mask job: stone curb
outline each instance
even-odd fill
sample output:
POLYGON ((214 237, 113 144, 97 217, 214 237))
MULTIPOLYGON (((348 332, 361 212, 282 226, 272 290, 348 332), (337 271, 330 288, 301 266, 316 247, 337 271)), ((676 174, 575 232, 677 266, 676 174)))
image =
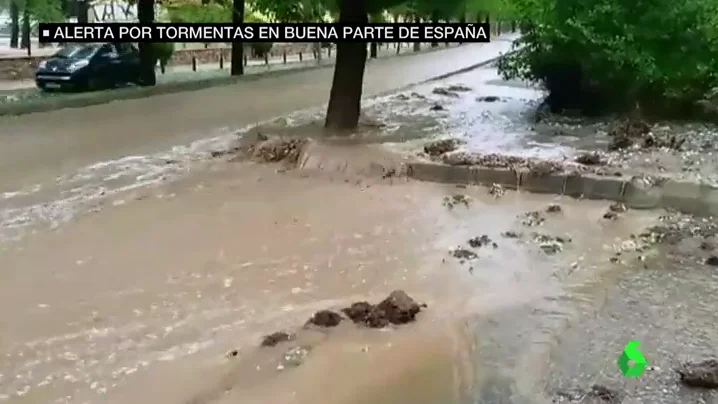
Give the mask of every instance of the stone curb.
POLYGON ((503 168, 493 168, 474 166, 454 166, 445 164, 426 162, 409 162, 407 166, 407 176, 416 180, 455 184, 477 185, 490 186, 496 183, 506 188, 535 193, 543 193, 598 200, 609 200, 626 204, 629 208, 640 209, 669 208, 685 213, 703 216, 718 215, 718 188, 711 186, 687 181, 665 180, 649 182, 640 177, 621 177, 599 176, 594 174, 562 173, 554 173, 543 175, 535 175, 527 171, 519 171, 503 168))
MULTIPOLYGON (((78 94, 77 98, 71 97, 50 97, 24 102, 0 104, 0 116, 14 116, 40 112, 45 112, 68 108, 78 108, 109 103, 113 101, 127 100, 143 98, 159 95, 190 91, 195 91, 222 85, 229 85, 244 81, 250 81, 333 67, 335 63, 329 63, 251 74, 240 76, 219 77, 181 82, 168 83, 150 87, 135 87, 78 94)), ((416 85, 438 80, 462 73, 493 63, 504 55, 487 60, 447 73, 379 94, 379 96, 405 90, 416 85)), ((418 53, 408 53, 396 55, 388 55, 377 59, 385 59, 431 53, 444 49, 437 48, 418 53)))

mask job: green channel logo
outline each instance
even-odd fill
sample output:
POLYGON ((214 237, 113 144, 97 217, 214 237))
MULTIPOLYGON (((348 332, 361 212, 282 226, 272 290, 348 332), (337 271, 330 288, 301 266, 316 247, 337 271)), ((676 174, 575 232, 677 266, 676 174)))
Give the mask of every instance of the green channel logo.
POLYGON ((617 361, 617 366, 625 377, 638 377, 643 374, 647 366, 647 362, 641 351, 639 349, 640 341, 632 340, 627 343, 617 361))

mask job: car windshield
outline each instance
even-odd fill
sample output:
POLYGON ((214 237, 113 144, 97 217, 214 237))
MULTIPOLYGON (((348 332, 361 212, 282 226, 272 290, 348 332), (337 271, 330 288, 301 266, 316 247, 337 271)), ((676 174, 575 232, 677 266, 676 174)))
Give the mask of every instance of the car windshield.
POLYGON ((96 52, 100 45, 71 45, 63 48, 58 51, 53 57, 59 58, 68 59, 82 59, 87 58, 91 56, 96 52))

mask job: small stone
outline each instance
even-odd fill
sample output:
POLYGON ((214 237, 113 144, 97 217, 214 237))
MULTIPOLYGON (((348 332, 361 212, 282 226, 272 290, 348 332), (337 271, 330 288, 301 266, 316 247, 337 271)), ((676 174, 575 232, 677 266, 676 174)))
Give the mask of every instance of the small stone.
POLYGON ((335 312, 328 310, 322 310, 317 312, 307 321, 307 325, 311 324, 320 327, 328 328, 338 326, 342 320, 341 315, 335 312))
POLYGON ((713 241, 703 241, 700 246, 701 249, 705 251, 714 251, 716 248, 716 243, 713 241))
POLYGON ((584 153, 576 157, 575 161, 580 164, 587 165, 598 165, 602 164, 601 156, 597 153, 584 153))
POLYGON ((619 216, 616 212, 608 211, 610 212, 606 212, 603 216, 604 219, 613 220, 617 220, 619 216))
POLYGON ((713 266, 718 266, 718 256, 713 255, 713 256, 708 257, 705 262, 707 266, 708 265, 713 266))
POLYGON ((556 204, 551 204, 546 208, 546 212, 551 213, 558 213, 562 212, 562 209, 560 205, 556 204))
POLYGON ((523 235, 522 233, 514 231, 505 231, 507 232, 503 232, 501 235, 506 238, 515 238, 517 239, 522 237, 523 235))
POLYGON ((294 337, 293 335, 285 332, 275 332, 275 333, 265 336, 261 342, 261 346, 266 347, 273 347, 277 345, 282 342, 291 341, 294 337))
POLYGON ((429 108, 431 109, 429 110, 434 111, 442 111, 446 109, 441 105, 439 104, 435 104, 429 108))
POLYGON ((609 206, 609 210, 612 212, 621 213, 625 212, 629 209, 622 203, 614 203, 609 206))
POLYGON ((480 97, 477 97, 476 100, 478 102, 484 102, 491 103, 496 102, 500 100, 500 97, 496 96, 484 96, 480 97))

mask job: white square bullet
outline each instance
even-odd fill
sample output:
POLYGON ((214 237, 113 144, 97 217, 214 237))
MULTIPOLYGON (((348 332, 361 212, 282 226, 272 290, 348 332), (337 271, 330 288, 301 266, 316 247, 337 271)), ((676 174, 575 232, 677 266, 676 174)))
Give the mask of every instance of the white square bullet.
POLYGON ((50 35, 50 30, 43 30, 42 32, 42 36, 47 37, 51 36, 50 35))

